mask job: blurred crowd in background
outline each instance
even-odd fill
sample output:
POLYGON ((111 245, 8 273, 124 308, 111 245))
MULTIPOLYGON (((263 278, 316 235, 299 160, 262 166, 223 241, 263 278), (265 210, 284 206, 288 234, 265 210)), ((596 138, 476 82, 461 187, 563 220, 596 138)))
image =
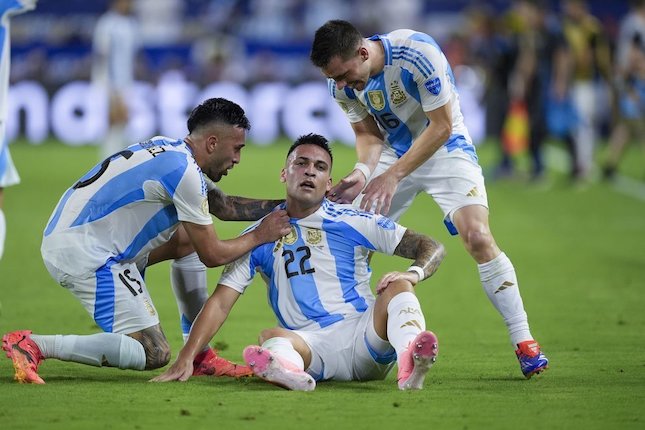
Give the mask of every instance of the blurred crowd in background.
MULTIPOLYGON (((532 173, 536 178, 543 174, 540 144, 549 135, 565 140, 571 154, 571 176, 584 179, 591 174, 597 137, 616 141, 616 156, 610 156, 603 165, 606 177, 612 176, 620 159, 621 143, 635 137, 643 141, 643 133, 633 129, 642 123, 645 109, 643 31, 645 23, 642 0, 568 0, 536 1, 494 0, 488 1, 446 0, 133 0, 132 16, 137 20, 141 45, 135 65, 135 80, 156 84, 171 72, 202 88, 217 82, 232 82, 248 88, 267 82, 280 82, 291 86, 324 79, 307 58, 314 31, 328 19, 342 18, 351 21, 367 36, 400 28, 411 28, 430 34, 440 44, 453 67, 464 104, 465 115, 476 141, 488 135, 503 141, 498 175, 512 173, 512 153, 527 147, 533 162, 532 173), (625 22, 630 16, 633 22, 626 28, 625 22)), ((91 79, 92 40, 98 18, 111 6, 108 0, 87 1, 83 0, 40 1, 37 10, 13 19, 11 82, 38 81, 51 94, 70 81, 91 79)))

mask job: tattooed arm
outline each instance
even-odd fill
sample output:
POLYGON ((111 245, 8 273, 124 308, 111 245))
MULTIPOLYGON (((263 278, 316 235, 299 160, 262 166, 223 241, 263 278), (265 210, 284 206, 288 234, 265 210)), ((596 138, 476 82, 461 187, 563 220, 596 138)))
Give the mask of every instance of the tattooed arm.
POLYGON ((423 270, 424 276, 419 281, 426 279, 434 274, 446 254, 444 246, 430 237, 413 231, 409 228, 404 234, 403 238, 395 250, 393 254, 410 259, 414 259, 413 266, 417 266, 423 270))
POLYGON ((434 274, 445 255, 445 250, 442 244, 427 236, 408 229, 405 233, 401 241, 394 251, 395 255, 414 260, 413 266, 418 270, 411 269, 405 272, 390 272, 385 274, 378 282, 376 288, 377 295, 386 289, 390 282, 400 279, 404 279, 410 282, 414 285, 434 274))
POLYGON ((252 199, 235 196, 227 196, 220 190, 216 188, 208 192, 208 196, 209 210, 211 214, 224 221, 254 221, 259 219, 273 210, 278 205, 285 200, 266 200, 252 199))

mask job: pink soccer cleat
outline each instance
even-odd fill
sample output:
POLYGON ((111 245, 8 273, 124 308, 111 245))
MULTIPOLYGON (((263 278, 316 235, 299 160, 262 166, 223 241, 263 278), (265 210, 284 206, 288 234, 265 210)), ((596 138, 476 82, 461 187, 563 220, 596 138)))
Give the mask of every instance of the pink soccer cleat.
POLYGON ((269 350, 256 345, 252 345, 244 349, 243 356, 245 361, 252 370, 256 376, 271 383, 290 390, 299 391, 311 391, 315 389, 316 384, 314 378, 310 375, 297 367, 292 363, 279 357, 269 350))
POLYGON ((27 330, 16 331, 5 334, 2 338, 2 348, 12 360, 15 371, 14 379, 20 383, 24 383, 45 384, 44 380, 37 373, 39 365, 44 358, 39 348, 36 344, 30 337, 32 332, 27 330))
POLYGON ((438 341, 436 335, 430 331, 423 331, 409 344, 407 350, 403 353, 399 359, 398 366, 399 370, 397 375, 399 390, 422 389, 425 376, 428 371, 434 363, 438 354, 438 341))
POLYGON ((194 367, 193 376, 227 376, 237 378, 249 376, 253 376, 253 372, 250 367, 243 365, 239 365, 219 356, 216 351, 211 348, 202 352, 196 356, 193 362, 194 367))

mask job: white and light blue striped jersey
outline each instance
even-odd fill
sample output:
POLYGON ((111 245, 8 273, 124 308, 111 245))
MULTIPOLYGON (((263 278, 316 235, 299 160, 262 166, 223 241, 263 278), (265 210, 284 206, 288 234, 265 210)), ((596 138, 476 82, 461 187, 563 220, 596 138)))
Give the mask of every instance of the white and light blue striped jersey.
POLYGON ((34 9, 36 0, 0 0, 0 187, 4 187, 15 184, 19 182, 19 177, 16 171, 10 156, 6 136, 6 122, 8 110, 8 98, 10 67, 10 63, 11 57, 10 52, 11 48, 10 37, 10 20, 11 16, 23 13, 34 9))
POLYGON ((65 192, 50 218, 44 232, 41 250, 44 260, 64 272, 77 277, 87 276, 108 262, 134 261, 170 239, 181 220, 202 225, 213 224, 209 213, 206 184, 200 169, 193 158, 191 150, 184 141, 158 136, 131 146, 95 166, 74 185, 65 192))
POLYGON ((251 282, 256 272, 260 273, 267 285, 268 300, 280 326, 289 329, 315 330, 361 314, 376 300, 369 286, 371 271, 368 265, 368 251, 377 251, 392 255, 401 240, 406 229, 384 216, 358 210, 349 205, 336 204, 325 199, 319 209, 311 215, 302 219, 291 219, 292 232, 279 241, 258 246, 241 258, 226 266, 219 283, 243 293, 251 282))
POLYGON ((441 107, 450 102, 452 114, 452 134, 445 144, 448 151, 459 149, 466 151, 476 162, 476 154, 469 134, 464 124, 452 70, 445 56, 434 39, 426 34, 403 28, 384 35, 371 36, 370 40, 382 42, 385 57, 384 70, 369 79, 362 91, 352 90, 349 86, 339 91, 333 78, 328 80, 329 91, 352 123, 359 122, 371 114, 384 133, 386 144, 390 145, 399 158, 406 153, 414 141, 430 123, 425 113, 441 107))

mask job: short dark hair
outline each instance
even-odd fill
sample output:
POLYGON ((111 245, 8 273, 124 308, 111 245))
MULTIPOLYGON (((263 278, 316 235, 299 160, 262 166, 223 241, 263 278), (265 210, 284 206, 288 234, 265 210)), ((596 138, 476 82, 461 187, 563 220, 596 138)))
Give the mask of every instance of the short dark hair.
POLYGON ((188 132, 191 133, 195 130, 214 122, 221 122, 230 125, 240 127, 246 130, 250 130, 250 123, 243 110, 238 104, 223 98, 209 98, 193 109, 187 121, 188 132))
POLYGON ((308 134, 300 136, 291 146, 288 151, 286 159, 288 158, 293 151, 298 147, 302 145, 309 144, 315 145, 325 150, 330 156, 331 164, 333 164, 333 157, 331 149, 329 145, 329 142, 324 136, 313 133, 308 134))
POLYGON ((363 39, 363 37, 359 30, 350 23, 343 20, 330 20, 318 29, 315 34, 310 55, 310 59, 315 66, 321 68, 326 67, 334 56, 339 56, 344 60, 351 58, 355 54, 363 39))

